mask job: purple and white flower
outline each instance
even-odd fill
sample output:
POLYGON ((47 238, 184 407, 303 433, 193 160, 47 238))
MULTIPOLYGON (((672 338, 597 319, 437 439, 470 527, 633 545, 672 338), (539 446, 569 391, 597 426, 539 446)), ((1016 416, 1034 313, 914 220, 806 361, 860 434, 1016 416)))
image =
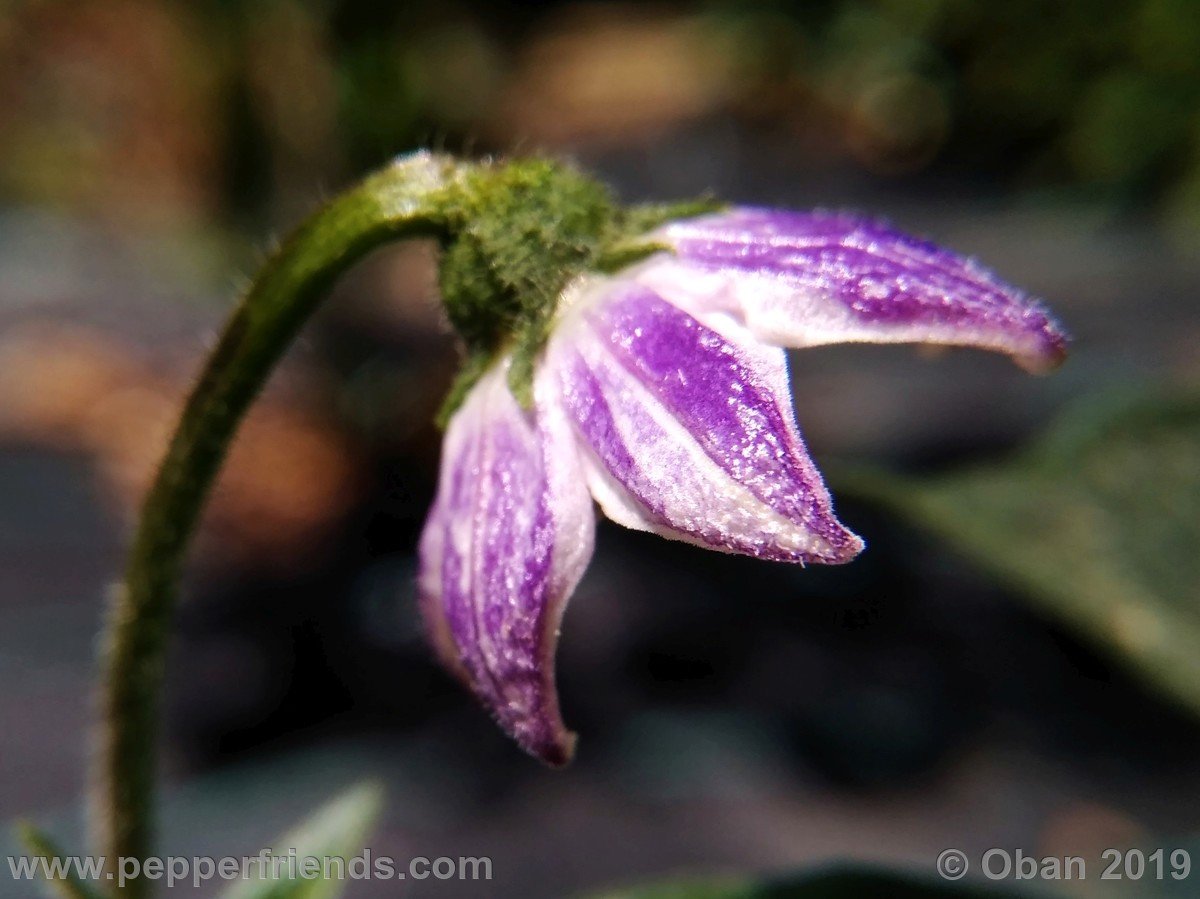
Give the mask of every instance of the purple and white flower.
POLYGON ((593 552, 594 502, 612 521, 721 551, 780 561, 835 564, 851 561, 865 544, 834 515, 832 500, 794 422, 784 349, 841 342, 922 343, 970 346, 1005 352, 1030 371, 1047 371, 1065 357, 1066 335, 1041 307, 974 262, 873 221, 842 214, 807 214, 747 208, 668 223, 647 238, 668 248, 611 276, 582 275, 560 296, 553 328, 535 371, 532 409, 522 408, 506 384, 510 359, 502 356, 471 390, 447 427, 437 496, 420 544, 420 590, 423 612, 441 658, 466 681, 499 723, 526 751, 551 764, 564 764, 572 755, 574 736, 564 727, 555 687, 554 657, 563 611, 593 552))

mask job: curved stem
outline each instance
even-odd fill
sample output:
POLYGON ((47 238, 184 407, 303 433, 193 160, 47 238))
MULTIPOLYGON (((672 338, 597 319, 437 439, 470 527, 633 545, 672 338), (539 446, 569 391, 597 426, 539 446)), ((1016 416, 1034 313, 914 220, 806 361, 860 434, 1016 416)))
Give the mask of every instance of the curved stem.
MULTIPOLYGON (((92 773, 94 812, 100 831, 99 850, 113 867, 122 858, 146 859, 153 849, 157 738, 164 655, 175 604, 176 587, 189 540, 238 424, 280 357, 338 275, 373 248, 387 241, 414 236, 440 236, 444 228, 447 188, 463 170, 447 158, 418 154, 403 158, 333 200, 303 223, 268 261, 233 314, 187 402, 156 479, 145 500, 123 581, 111 597, 102 650, 102 731, 99 757, 92 773)), ((146 896, 150 882, 138 877, 115 891, 123 897, 146 896)))

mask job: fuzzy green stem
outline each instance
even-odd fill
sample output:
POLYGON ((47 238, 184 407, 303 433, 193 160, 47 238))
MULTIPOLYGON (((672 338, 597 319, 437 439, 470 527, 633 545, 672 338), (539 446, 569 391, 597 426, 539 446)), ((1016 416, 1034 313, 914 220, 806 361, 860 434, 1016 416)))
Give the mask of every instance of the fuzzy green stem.
MULTIPOLYGON (((102 646, 103 687, 101 745, 93 775, 94 816, 99 830, 99 850, 115 866, 120 858, 146 859, 153 851, 157 736, 165 654, 186 547, 237 427, 280 357, 338 276, 370 250, 386 242, 409 237, 444 237, 447 189, 465 169, 445 158, 419 154, 401 159, 325 205, 294 232, 264 266, 233 315, 188 400, 155 481, 144 502, 123 582, 112 595, 102 646)), ((140 877, 114 888, 114 895, 136 899, 147 895, 152 882, 140 877)))

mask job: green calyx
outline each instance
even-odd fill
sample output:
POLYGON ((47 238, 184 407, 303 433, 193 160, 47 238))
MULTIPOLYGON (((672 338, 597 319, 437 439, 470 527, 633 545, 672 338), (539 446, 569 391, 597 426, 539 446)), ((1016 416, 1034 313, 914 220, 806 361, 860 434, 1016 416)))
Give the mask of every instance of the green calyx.
POLYGON ((645 240, 646 232, 666 220, 713 210, 709 201, 668 206, 621 208, 605 186, 566 165, 545 159, 529 159, 473 168, 453 186, 445 201, 446 226, 439 272, 440 289, 449 320, 466 345, 467 360, 438 418, 444 424, 476 381, 502 353, 512 353, 509 386, 525 408, 532 405, 533 365, 550 333, 559 297, 569 281, 586 272, 610 272, 666 248, 645 240))
POLYGON ((607 190, 600 184, 564 166, 544 160, 529 160, 476 169, 463 179, 448 204, 450 235, 444 242, 439 284, 450 321, 471 350, 495 351, 515 335, 544 320, 552 310, 558 294, 570 278, 588 267, 609 240, 617 209, 607 190))

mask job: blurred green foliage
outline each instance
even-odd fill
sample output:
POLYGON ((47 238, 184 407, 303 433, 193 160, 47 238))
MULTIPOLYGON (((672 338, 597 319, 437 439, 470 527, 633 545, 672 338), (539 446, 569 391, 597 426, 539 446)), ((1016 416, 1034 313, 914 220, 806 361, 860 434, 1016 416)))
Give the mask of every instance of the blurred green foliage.
MULTIPOLYGON (((885 867, 880 865, 850 862, 816 865, 786 875, 698 878, 644 885, 601 894, 593 899, 859 899, 879 897, 890 899, 1024 899, 1058 896, 1101 896, 1110 899, 1162 899, 1195 897, 1195 889, 1188 877, 1174 878, 1170 872, 1185 869, 1167 868, 1164 878, 1121 876, 1102 878, 1098 874, 1109 866, 1105 857, 1088 858, 1080 855, 1093 882, 1082 893, 1078 888, 1082 881, 1057 883, 1052 876, 1020 879, 1011 875, 991 882, 968 863, 966 876, 960 880, 935 877, 933 873, 940 860, 931 860, 927 870, 885 867)), ((1182 847, 1194 858, 1194 838, 1181 841, 1160 837, 1156 845, 1182 847)), ((1049 865, 1061 864, 1061 857, 1025 854, 1025 858, 1049 865)), ((1143 855, 1149 856, 1153 850, 1146 848, 1143 855)))
MULTIPOLYGON (((263 865, 252 862, 239 869, 246 873, 220 894, 225 899, 338 899, 355 879, 345 866, 353 859, 362 858, 366 842, 382 810, 383 792, 381 786, 368 782, 351 787, 329 801, 277 841, 271 849, 273 859, 262 851, 263 865), (290 864, 292 857, 298 860, 310 859, 329 860, 329 878, 322 869, 318 877, 304 876, 298 861, 290 864)), ((98 899, 115 894, 101 889, 93 882, 80 879, 74 872, 71 856, 45 833, 31 825, 19 826, 20 839, 32 856, 62 859, 69 876, 66 880, 51 880, 45 884, 53 894, 68 899, 98 899)), ((180 883, 186 884, 194 876, 230 880, 218 871, 205 875, 198 869, 184 876, 180 883)), ((368 861, 367 871, 374 872, 368 861)))
POLYGON ((665 7, 627 4, 505 3, 380 4, 366 0, 193 0, 17 0, 0 10, 0 78, 8 96, 0 111, 0 197, 38 203, 55 203, 124 220, 224 220, 241 215, 294 215, 290 205, 311 202, 314 187, 335 185, 421 143, 484 151, 536 147, 569 151, 592 144, 647 142, 689 120, 730 116, 796 149, 798 166, 846 159, 888 179, 935 171, 991 181, 1013 190, 1074 191, 1123 211, 1152 210, 1166 221, 1200 230, 1200 6, 1190 0, 1012 0, 999 5, 963 0, 826 0, 748 4, 731 0, 665 7))
POLYGON ((978 3, 967 0, 850 0, 831 4, 827 18, 815 27, 820 72, 847 66, 923 81, 945 102, 950 127, 940 156, 945 165, 1005 177, 1014 185, 1049 188, 1075 186, 1127 210, 1157 204, 1166 214, 1187 219, 1200 213, 1190 197, 1200 179, 1200 6, 1189 0, 1015 0, 1003 3, 978 3))
MULTIPOLYGON (((277 842, 272 850, 278 858, 287 859, 290 852, 300 859, 340 860, 343 865, 362 855, 369 836, 383 805, 382 788, 367 782, 349 789, 320 808, 277 842)), ((247 866, 250 878, 236 882, 220 895, 226 899, 338 899, 355 879, 348 870, 331 861, 330 876, 315 878, 292 875, 286 865, 278 870, 291 876, 277 876, 268 868, 261 878, 256 865, 247 866)))
POLYGON ((695 880, 644 886, 606 894, 596 899, 862 899, 866 897, 887 897, 893 899, 1012 899, 1026 894, 1006 887, 940 881, 920 873, 885 869, 878 866, 848 864, 825 866, 786 876, 701 881, 695 880))
POLYGON ((909 478, 862 471, 841 477, 838 487, 878 501, 935 533, 1030 598, 1041 609, 1099 643, 1193 712, 1200 712, 1200 555, 1200 393, 1157 396, 1103 396, 1078 407, 1036 444, 1008 461, 933 477, 909 478))

